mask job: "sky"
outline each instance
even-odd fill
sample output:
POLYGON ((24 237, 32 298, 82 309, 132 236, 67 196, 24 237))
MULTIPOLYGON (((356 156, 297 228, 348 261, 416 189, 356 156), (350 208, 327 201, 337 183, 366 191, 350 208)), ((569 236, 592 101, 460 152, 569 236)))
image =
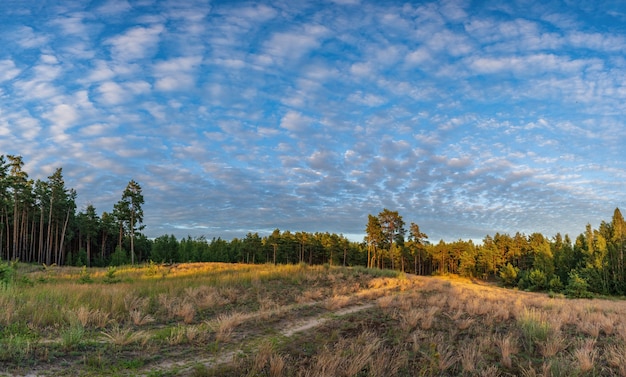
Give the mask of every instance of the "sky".
POLYGON ((87 1, 2 0, 0 12, 0 155, 22 155, 30 178, 44 180, 61 166, 67 187, 76 189, 79 212, 92 203, 98 213, 111 212, 131 178, 142 186, 145 233, 149 238, 167 235, 231 239, 255 232, 265 236, 273 230, 340 233, 357 242, 363 239, 368 214, 377 214, 385 208, 399 212, 406 224, 417 223, 431 241, 479 240, 496 233, 581 234, 589 222, 596 229, 602 220, 610 221, 616 206, 626 211, 626 9, 621 1, 542 1, 518 0, 450 1, 288 0, 262 1, 142 0, 87 1))

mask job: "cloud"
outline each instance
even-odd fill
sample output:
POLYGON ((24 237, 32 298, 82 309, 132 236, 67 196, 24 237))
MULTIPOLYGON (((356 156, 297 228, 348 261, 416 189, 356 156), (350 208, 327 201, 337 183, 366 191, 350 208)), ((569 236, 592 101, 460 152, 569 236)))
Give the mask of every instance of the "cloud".
POLYGON ((326 27, 319 25, 304 25, 301 29, 288 32, 280 32, 273 34, 265 44, 265 53, 280 62, 283 60, 298 60, 306 54, 320 46, 321 40, 327 35, 329 31, 326 27))
POLYGON ((280 127, 292 132, 299 133, 305 132, 310 129, 313 120, 310 118, 305 116, 298 112, 292 111, 288 111, 283 117, 280 123, 280 127))
POLYGON ((16 68, 14 61, 6 59, 7 60, 0 60, 0 82, 5 81, 11 80, 16 77, 21 73, 20 69, 16 68))
POLYGON ((127 99, 127 93, 120 85, 115 82, 109 81, 100 85, 97 90, 100 94, 100 100, 105 104, 110 105, 114 105, 119 104, 123 102, 127 99))
POLYGON ((595 6, 586 14, 552 4, 502 3, 487 5, 464 1, 436 1, 394 4, 371 1, 241 3, 197 1, 105 1, 92 6, 70 2, 45 15, 17 2, 10 21, 2 26, 7 48, 0 60, 0 150, 24 154, 34 177, 53 171, 54 165, 63 165, 70 186, 80 188, 79 201, 94 201, 102 211, 110 208, 131 176, 145 183, 147 232, 152 236, 168 233, 230 237, 273 228, 361 234, 368 215, 385 207, 399 210, 407 221, 415 221, 435 239, 479 238, 494 231, 537 231, 570 230, 600 219, 603 209, 624 201, 623 121, 626 110, 625 60, 620 54, 626 37, 620 27, 594 20, 616 20, 595 6))
POLYGON ((41 47, 48 43, 49 37, 43 33, 36 33, 32 27, 28 26, 22 26, 17 29, 14 34, 16 43, 21 47, 27 49, 31 49, 41 47))
POLYGON ((199 56, 191 56, 189 57, 181 57, 159 62, 154 65, 154 74, 157 79, 155 85, 156 89, 168 91, 185 89, 194 85, 195 75, 193 74, 203 59, 199 56))
POLYGON ((139 26, 130 28, 123 34, 108 38, 104 43, 111 46, 111 54, 115 60, 125 61, 139 60, 150 56, 154 54, 159 42, 161 33, 164 31, 164 26, 156 24, 149 27, 145 27, 139 26))
POLYGON ((96 9, 97 12, 102 14, 107 17, 115 16, 119 16, 128 12, 132 9, 131 5, 125 0, 110 0, 96 9))

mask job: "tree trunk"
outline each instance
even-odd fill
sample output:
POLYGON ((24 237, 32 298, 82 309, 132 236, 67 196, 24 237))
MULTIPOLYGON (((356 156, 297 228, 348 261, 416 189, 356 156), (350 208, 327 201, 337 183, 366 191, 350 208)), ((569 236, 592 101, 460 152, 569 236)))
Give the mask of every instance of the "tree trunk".
POLYGON ((51 195, 50 201, 50 205, 48 221, 48 226, 46 252, 46 264, 51 264, 52 244, 52 208, 53 200, 51 195))
POLYGON ((59 261, 58 265, 61 265, 64 260, 63 256, 64 256, 63 250, 64 248, 64 241, 68 223, 69 221, 70 214, 70 210, 68 209, 62 231, 61 236, 59 251, 59 261))

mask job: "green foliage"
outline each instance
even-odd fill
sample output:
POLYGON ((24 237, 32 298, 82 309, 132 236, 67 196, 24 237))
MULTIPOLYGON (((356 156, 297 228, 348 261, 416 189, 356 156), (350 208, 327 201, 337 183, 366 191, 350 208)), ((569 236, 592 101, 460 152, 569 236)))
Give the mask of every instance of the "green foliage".
POLYGON ((550 325, 541 313, 535 309, 524 308, 518 317, 517 322, 523 335, 523 339, 529 351, 533 351, 536 344, 541 342, 545 342, 551 334, 551 330, 550 325))
POLYGON ((509 286, 512 287, 516 285, 518 281, 519 268, 514 267, 510 262, 508 264, 501 268, 499 275, 503 282, 505 286, 509 286))
POLYGON ((150 260, 148 265, 146 265, 145 269, 144 276, 151 277, 158 276, 161 270, 161 266, 155 263, 154 261, 150 260))
POLYGON ((15 268, 13 264, 11 263, 4 262, 0 262, 0 286, 7 288, 9 284, 13 282, 13 280, 15 273, 15 268))
POLYGON ((86 266, 83 266, 80 273, 79 278, 79 283, 84 284, 88 284, 93 282, 91 275, 86 266))
POLYGON ((577 271, 572 271, 569 275, 569 279, 568 284, 565 291, 566 295, 573 298, 591 298, 592 296, 588 289, 588 284, 586 280, 579 275, 577 271))
POLYGON ((73 265, 78 267, 82 266, 86 266, 88 263, 87 253, 84 249, 80 249, 76 256, 75 260, 73 264, 73 265))
POLYGON ((68 328, 64 329, 61 333, 61 344, 64 350, 68 351, 76 349, 82 342, 85 332, 84 327, 79 323, 72 323, 68 328))
POLYGON ((536 269, 532 269, 528 275, 528 281, 529 285, 528 288, 535 291, 545 290, 548 286, 548 280, 546 274, 542 270, 536 269))
POLYGON ((126 251, 118 246, 113 254, 111 254, 111 266, 120 266, 125 265, 129 263, 129 260, 126 251))
POLYGON ((560 277, 556 275, 552 277, 548 283, 548 287, 550 291, 555 292, 560 292, 562 291, 564 287, 560 277))
POLYGON ((33 349, 31 342, 25 335, 16 334, 12 334, 0 340, 0 361, 5 361, 22 362, 28 359, 32 355, 33 349))
POLYGON ((116 277, 117 269, 115 266, 112 266, 108 267, 107 271, 103 279, 104 283, 109 284, 114 284, 120 282, 121 280, 122 279, 117 276, 116 277))

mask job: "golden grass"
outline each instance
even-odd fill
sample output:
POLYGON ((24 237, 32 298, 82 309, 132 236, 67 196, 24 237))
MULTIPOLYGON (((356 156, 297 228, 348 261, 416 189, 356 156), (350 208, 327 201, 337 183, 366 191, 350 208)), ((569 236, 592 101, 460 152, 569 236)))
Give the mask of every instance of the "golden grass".
POLYGON ((587 338, 582 343, 574 352, 573 354, 578 366, 579 370, 583 372, 587 372, 594 368, 597 353, 597 349, 595 348, 596 340, 587 338))
POLYGON ((325 308, 332 311, 335 310, 343 308, 351 304, 352 300, 353 299, 349 296, 342 295, 338 295, 330 298, 325 301, 325 308))
MULTIPOLYGON (((82 374, 90 354, 78 360, 73 354, 95 351, 105 366, 111 357, 131 357, 148 353, 159 354, 165 362, 180 357, 212 368, 211 360, 225 353, 235 360, 224 375, 315 376, 471 375, 476 376, 602 375, 626 377, 626 368, 621 361, 626 357, 626 302, 614 300, 569 300, 533 293, 508 290, 459 278, 400 276, 375 277, 356 269, 292 266, 201 264, 158 266, 157 274, 147 274, 149 266, 124 267, 117 270, 121 283, 103 284, 106 269, 91 272, 94 284, 76 284, 81 269, 59 268, 36 272, 46 279, 31 278, 35 285, 0 291, 0 322, 6 335, 0 342, 0 362, 8 361, 9 368, 18 368, 19 347, 27 347, 33 365, 51 366, 53 358, 62 357, 82 374), (298 322, 315 323, 310 328, 284 336, 281 330, 298 322), (361 311, 339 311, 347 306, 361 311), (28 337, 19 334, 28 330, 28 337)), ((148 365, 137 374, 151 374, 148 365)))
POLYGON ((106 341, 116 346, 124 346, 135 343, 140 343, 141 345, 145 345, 145 342, 149 339, 148 334, 142 331, 135 331, 129 328, 123 328, 118 324, 116 324, 108 330, 101 332, 101 337, 106 341))
POLYGON ((507 368, 512 368, 512 361, 511 356, 517 354, 518 350, 516 337, 513 334, 509 333, 498 337, 495 341, 496 346, 500 349, 501 363, 507 368))
POLYGON ((210 325, 215 329, 216 335, 216 339, 219 341, 225 341, 229 339, 234 329, 248 319, 249 315, 239 312, 230 312, 232 313, 223 314, 219 315, 210 325))
POLYGON ((459 354, 459 358, 461 361, 462 370, 468 373, 472 373, 476 371, 478 363, 480 359, 481 351, 478 344, 473 343, 469 343, 461 347, 459 354))

